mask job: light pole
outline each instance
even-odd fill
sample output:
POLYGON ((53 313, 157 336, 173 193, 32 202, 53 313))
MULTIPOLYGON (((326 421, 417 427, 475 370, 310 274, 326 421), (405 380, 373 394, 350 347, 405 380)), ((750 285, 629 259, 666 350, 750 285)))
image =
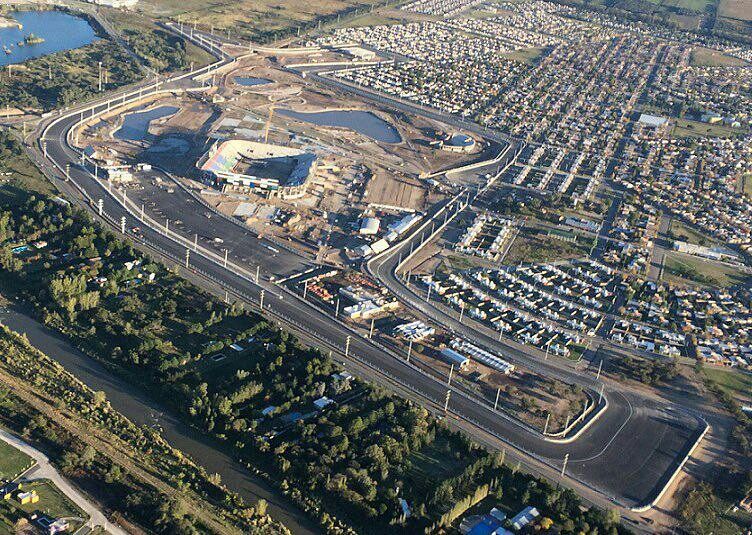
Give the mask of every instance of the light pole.
POLYGON ((412 348, 413 342, 412 338, 409 342, 408 346, 407 357, 407 361, 409 364, 412 348))
POLYGON ((351 339, 351 337, 349 334, 346 338, 345 343, 345 357, 348 357, 349 355, 349 351, 351 339))
POLYGON ((569 453, 565 454, 561 472, 560 477, 563 478, 565 474, 566 468, 568 461, 569 457, 569 453))
POLYGON ((496 411, 498 406, 499 396, 500 398, 500 387, 498 387, 494 404, 494 411, 496 411))
POLYGON ((263 311, 263 305, 265 290, 262 289, 260 292, 260 302, 259 307, 260 305, 260 310, 263 311))

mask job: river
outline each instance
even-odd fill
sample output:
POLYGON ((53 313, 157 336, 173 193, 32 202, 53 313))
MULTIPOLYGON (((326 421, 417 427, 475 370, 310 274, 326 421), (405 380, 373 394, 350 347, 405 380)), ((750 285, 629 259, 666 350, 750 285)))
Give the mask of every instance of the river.
POLYGON ((160 426, 164 437, 171 445, 188 455, 210 473, 218 473, 227 487, 241 496, 249 505, 262 498, 269 502, 268 513, 296 534, 311 535, 321 532, 310 519, 286 498, 265 482, 256 478, 244 467, 223 451, 220 445, 196 430, 188 426, 173 414, 168 412, 139 389, 133 387, 73 346, 59 334, 49 329, 18 309, 2 307, 0 311, 0 322, 17 332, 25 334, 32 345, 59 363, 95 391, 104 391, 113 408, 140 425, 160 426))
POLYGON ((7 16, 23 25, 21 29, 16 26, 0 28, 0 66, 23 63, 31 59, 37 58, 61 51, 75 49, 89 44, 97 40, 96 32, 86 19, 58 11, 14 11, 7 16), (43 38, 44 42, 36 44, 23 44, 24 39, 31 34, 43 38))

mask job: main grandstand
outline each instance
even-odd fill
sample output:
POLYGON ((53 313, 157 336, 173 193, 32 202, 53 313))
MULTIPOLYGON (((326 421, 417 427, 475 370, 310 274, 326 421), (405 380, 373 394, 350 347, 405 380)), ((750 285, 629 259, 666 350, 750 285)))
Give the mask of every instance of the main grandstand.
POLYGON ((209 150, 196 164, 206 177, 225 187, 228 185, 265 193, 270 196, 279 196, 284 198, 297 197, 305 193, 308 180, 315 172, 316 162, 316 155, 302 150, 271 144, 236 139, 215 142, 209 150))

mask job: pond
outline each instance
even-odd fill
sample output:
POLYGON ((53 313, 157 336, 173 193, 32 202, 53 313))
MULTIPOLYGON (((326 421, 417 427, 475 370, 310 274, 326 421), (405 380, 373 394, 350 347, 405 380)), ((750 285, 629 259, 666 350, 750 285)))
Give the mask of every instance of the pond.
POLYGON ((389 143, 399 143, 402 139, 396 128, 371 112, 350 110, 341 110, 317 112, 299 112, 288 109, 281 109, 277 111, 282 115, 298 120, 322 126, 340 127, 347 128, 380 142, 389 143))
POLYGON ((88 21, 83 18, 58 11, 15 11, 4 17, 12 19, 20 23, 22 27, 0 27, 0 66, 23 63, 29 60, 61 51, 75 49, 89 44, 97 40, 96 33, 88 21), (33 44, 25 44, 23 40, 32 34, 45 40, 44 42, 33 44))
POLYGON ((172 115, 180 109, 174 106, 160 106, 149 110, 133 112, 125 116, 122 126, 113 134, 116 139, 128 141, 142 141, 147 139, 149 126, 152 121, 158 119, 172 115))
POLYGON ((253 77, 243 76, 235 76, 234 80, 238 85, 249 87, 270 84, 268 83, 272 83, 272 80, 264 78, 253 77))

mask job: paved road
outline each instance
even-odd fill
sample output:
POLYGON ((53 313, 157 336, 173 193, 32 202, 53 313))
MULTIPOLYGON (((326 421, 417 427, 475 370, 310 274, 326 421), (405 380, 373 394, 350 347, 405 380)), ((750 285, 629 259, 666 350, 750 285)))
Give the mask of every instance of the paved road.
POLYGON ((126 531, 108 521, 105 515, 93 505, 56 470, 50 463, 48 457, 43 453, 7 431, 0 429, 0 439, 31 457, 36 461, 36 465, 24 474, 23 479, 27 480, 46 479, 52 481, 59 490, 89 516, 88 527, 102 526, 107 532, 116 535, 127 535, 126 531))

